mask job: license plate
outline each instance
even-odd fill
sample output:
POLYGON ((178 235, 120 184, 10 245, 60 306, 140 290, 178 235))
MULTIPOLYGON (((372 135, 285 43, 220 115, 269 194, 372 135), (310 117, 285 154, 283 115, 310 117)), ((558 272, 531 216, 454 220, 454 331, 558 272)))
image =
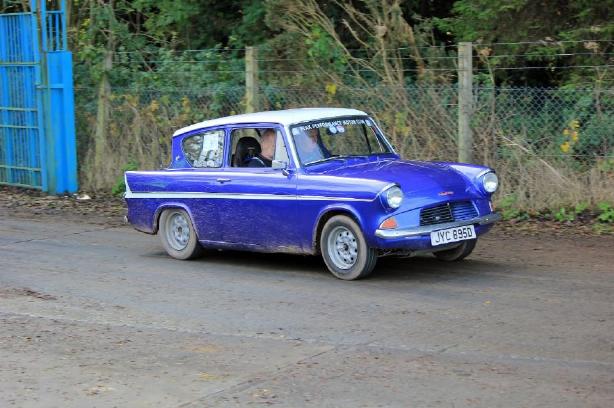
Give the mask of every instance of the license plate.
POLYGON ((436 231, 430 233, 432 246, 436 246, 448 243, 456 242, 466 240, 475 239, 476 237, 475 230, 473 225, 469 225, 465 226, 457 227, 436 231))

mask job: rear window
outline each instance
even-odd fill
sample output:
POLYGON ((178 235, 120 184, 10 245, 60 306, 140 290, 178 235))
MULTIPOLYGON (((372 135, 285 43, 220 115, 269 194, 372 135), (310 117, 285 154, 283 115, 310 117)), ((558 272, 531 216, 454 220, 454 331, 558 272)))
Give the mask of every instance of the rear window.
POLYGON ((182 149, 186 160, 193 168, 214 168, 221 167, 223 162, 224 138, 224 130, 213 131, 198 133, 185 138, 182 142, 182 149))

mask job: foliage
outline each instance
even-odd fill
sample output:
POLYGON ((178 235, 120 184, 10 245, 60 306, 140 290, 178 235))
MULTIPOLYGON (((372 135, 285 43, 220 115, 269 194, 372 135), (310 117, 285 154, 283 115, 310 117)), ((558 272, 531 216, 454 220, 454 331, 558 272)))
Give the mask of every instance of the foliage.
POLYGON ((592 227, 593 232, 594 232, 599 235, 612 234, 614 233, 614 226, 609 224, 599 223, 594 223, 592 227))
POLYGON ((558 211, 554 213, 554 217, 557 221, 562 222, 570 222, 575 220, 576 219, 576 215, 574 212, 570 211, 564 207, 561 207, 558 211))
POLYGON ((123 172, 128 171, 134 171, 139 169, 138 163, 131 161, 125 165, 121 168, 122 174, 118 176, 114 186, 112 187, 111 192, 113 195, 118 196, 122 195, 126 190, 125 178, 124 177, 123 172))
POLYGON ((524 219, 528 218, 528 214, 520 209, 517 205, 517 198, 515 194, 511 194, 500 198, 497 208, 501 213, 504 220, 524 219))
POLYGON ((454 70, 454 49, 445 47, 466 40, 478 42, 478 80, 499 84, 572 86, 588 82, 602 86, 612 83, 612 70, 591 68, 501 71, 497 69, 503 66, 536 65, 546 67, 611 64, 614 43, 601 40, 614 37, 614 23, 608 16, 612 0, 584 0, 532 2, 528 0, 458 0, 405 2, 398 0, 344 2, 315 0, 233 0, 222 2, 211 0, 117 0, 106 2, 70 0, 70 43, 75 52, 77 85, 96 86, 104 73, 110 74, 112 86, 157 86, 176 74, 191 71, 176 78, 187 83, 199 78, 198 85, 220 81, 240 86, 244 77, 237 75, 244 45, 256 45, 263 49, 276 69, 287 72, 296 84, 304 83, 307 76, 313 85, 329 75, 343 76, 343 81, 354 81, 354 85, 362 85, 359 80, 409 83, 421 80, 449 82, 455 78, 444 69, 454 70), (191 53, 196 49, 228 50, 220 57, 191 53), (104 67, 104 57, 112 53, 112 68, 104 67), (516 44, 492 46, 491 42, 521 42, 516 44), (188 65, 187 61, 199 61, 198 68, 188 65), (399 55, 390 51, 400 48, 404 49, 399 55), (214 76, 221 72, 227 73, 220 78, 214 76))
POLYGON ((571 0, 562 2, 554 0, 539 1, 523 0, 456 0, 453 5, 450 15, 442 18, 434 17, 435 26, 452 34, 457 41, 472 41, 483 44, 478 52, 483 63, 490 68, 501 66, 537 66, 551 69, 507 71, 497 71, 494 81, 530 85, 556 84, 561 85, 586 84, 611 84, 614 79, 612 71, 605 67, 613 61, 610 56, 614 49, 614 43, 602 40, 614 38, 614 22, 611 18, 612 0, 571 0), (555 69, 561 66, 577 66, 577 69, 555 69), (603 68, 580 68, 584 66, 599 66, 603 68), (493 46, 492 43, 508 43, 493 46))
POLYGON ((589 203, 585 201, 584 201, 577 203, 574 209, 574 211, 576 215, 580 215, 587 211, 590 207, 589 203))
POLYGON ((598 208, 600 212, 599 216, 597 217, 599 221, 606 223, 614 223, 614 206, 613 206, 609 203, 606 202, 602 202, 598 204, 598 208))

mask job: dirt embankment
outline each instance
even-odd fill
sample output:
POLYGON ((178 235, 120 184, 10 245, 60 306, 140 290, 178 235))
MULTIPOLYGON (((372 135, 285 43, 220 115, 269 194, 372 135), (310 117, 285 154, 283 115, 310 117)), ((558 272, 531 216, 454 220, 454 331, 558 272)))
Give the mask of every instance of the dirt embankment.
POLYGON ((62 218, 76 222, 85 222, 104 225, 122 225, 125 212, 125 204, 122 198, 109 195, 69 195, 61 196, 49 195, 37 190, 0 186, 0 216, 9 215, 28 218, 62 218))

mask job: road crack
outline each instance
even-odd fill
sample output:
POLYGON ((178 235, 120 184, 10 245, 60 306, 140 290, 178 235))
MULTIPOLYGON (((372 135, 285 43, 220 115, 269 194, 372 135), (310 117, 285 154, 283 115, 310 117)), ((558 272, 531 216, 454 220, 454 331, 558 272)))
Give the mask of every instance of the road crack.
POLYGON ((59 236, 48 236, 40 238, 34 238, 22 240, 15 241, 0 245, 0 248, 6 248, 17 244, 21 244, 33 242, 44 241, 51 239, 60 239, 73 236, 78 235, 94 232, 98 232, 112 229, 117 228, 121 228, 121 226, 108 226, 99 228, 80 231, 70 233, 59 236))

